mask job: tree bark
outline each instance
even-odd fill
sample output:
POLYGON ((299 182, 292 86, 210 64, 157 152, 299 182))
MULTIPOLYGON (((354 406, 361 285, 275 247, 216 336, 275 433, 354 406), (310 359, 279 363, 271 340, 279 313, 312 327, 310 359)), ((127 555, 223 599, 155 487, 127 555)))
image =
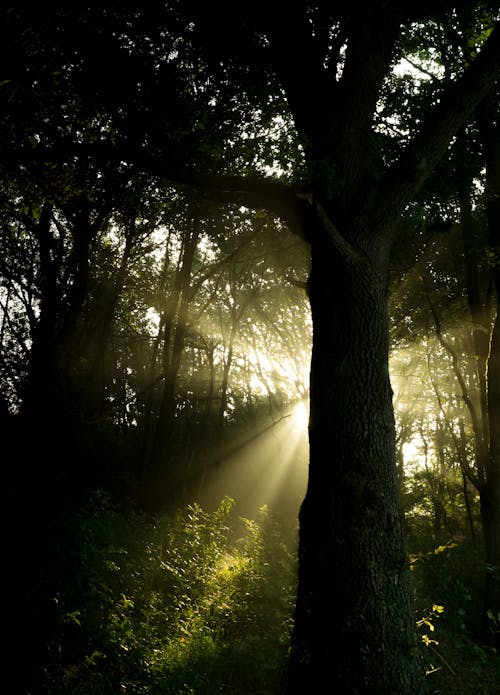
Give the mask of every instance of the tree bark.
POLYGON ((110 383, 113 375, 113 362, 111 352, 111 343, 116 310, 125 283, 128 266, 135 245, 136 231, 133 225, 127 232, 124 250, 115 277, 107 279, 102 285, 100 299, 93 308, 93 313, 97 317, 94 324, 87 329, 89 333, 86 352, 90 363, 87 382, 82 394, 84 408, 87 415, 100 417, 104 415, 107 409, 106 398, 106 390, 110 383))
POLYGON ((317 229, 313 231, 311 276, 309 286, 313 325, 313 342, 311 372, 311 404, 309 433, 311 461, 307 493, 300 512, 299 577, 289 681, 289 693, 306 693, 314 680, 321 682, 323 693, 381 693, 402 694, 424 692, 423 673, 417 662, 414 618, 410 601, 409 575, 398 500, 394 418, 388 368, 388 335, 386 257, 377 264, 361 253, 347 263, 341 259, 317 229))
MULTIPOLYGON (((497 649, 500 648, 500 322, 498 312, 491 340, 488 373, 488 406, 490 422, 490 443, 489 458, 486 473, 486 483, 482 488, 480 496, 485 552, 486 567, 483 624, 485 635, 492 640, 497 649), (491 620, 491 615, 495 616, 495 621, 491 620)), ((497 297, 500 297, 500 272, 496 270, 496 279, 497 297)))
POLYGON ((471 186, 469 182, 460 187, 458 193, 464 252, 467 301, 473 325, 472 337, 477 368, 477 375, 479 386, 481 426, 481 435, 484 440, 488 441, 487 388, 487 367, 489 347, 490 318, 485 299, 486 292, 481 283, 481 273, 478 261, 478 256, 480 244, 472 211, 471 186))
MULTIPOLYGON (((486 572, 484 614, 484 630, 486 635, 491 637, 496 647, 500 648, 500 315, 500 265, 497 259, 493 269, 497 306, 497 313, 491 337, 488 365, 488 411, 490 431, 489 456, 486 468, 486 481, 481 494, 481 510, 485 543, 486 572), (489 616, 495 616, 496 624, 489 616)), ((482 115, 481 129, 486 161, 486 179, 485 196, 490 248, 498 251, 500 247, 500 127, 493 125, 495 121, 489 108, 491 104, 485 103, 482 115), (490 120, 484 123, 488 115, 490 120)))
MULTIPOLYGON (((348 3, 332 3, 333 16, 341 28, 337 56, 319 55, 307 3, 280 5, 279 19, 259 33, 269 40, 268 55, 279 84, 274 94, 286 94, 299 135, 303 139, 309 177, 314 193, 330 201, 335 198, 343 234, 356 238, 351 220, 363 218, 365 247, 359 254, 328 224, 305 229, 312 248, 311 305, 313 320, 313 349, 311 375, 310 473, 308 491, 301 510, 299 585, 291 664, 290 692, 309 693, 312 682, 320 682, 323 692, 402 694, 424 692, 423 677, 414 656, 415 640, 404 545, 397 501, 394 427, 388 369, 388 327, 386 303, 386 264, 393 226, 448 147, 448 143, 494 82, 500 63, 500 30, 492 35, 465 73, 446 90, 421 124, 420 131, 385 174, 373 165, 371 156, 373 116, 402 21, 410 17, 403 2, 349 7, 348 3), (347 45, 341 79, 335 79, 341 45, 347 45), (324 61, 332 57, 327 70, 324 61)), ((99 143, 88 150, 96 158, 128 160, 165 178, 218 191, 219 198, 272 209, 292 226, 302 211, 302 202, 286 184, 258 181, 252 185, 246 178, 197 175, 170 164, 170 157, 151 157, 146 149, 133 152, 99 143)), ((63 143, 59 156, 65 159, 75 150, 63 143)), ((47 158, 47 151, 37 147, 36 158, 47 158)), ((262 30, 260 20, 249 28, 262 30)), ((411 17, 418 3, 411 2, 411 17)), ((425 15, 432 4, 425 1, 425 15)))

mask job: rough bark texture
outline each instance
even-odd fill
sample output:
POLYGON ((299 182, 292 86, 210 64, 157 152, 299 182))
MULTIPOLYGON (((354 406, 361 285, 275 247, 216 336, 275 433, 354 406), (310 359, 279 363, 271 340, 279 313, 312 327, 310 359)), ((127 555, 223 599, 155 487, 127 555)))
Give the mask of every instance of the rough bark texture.
MULTIPOLYGON (((464 75, 440 96, 438 104, 421 123, 419 132, 388 170, 372 153, 373 118, 402 22, 434 13, 435 2, 320 3, 338 27, 338 37, 328 36, 324 52, 319 51, 320 25, 312 31, 311 3, 278 3, 278 12, 264 12, 252 23, 253 4, 242 4, 252 33, 266 38, 266 56, 277 82, 270 97, 285 94, 304 149, 310 192, 329 207, 324 221, 305 230, 313 252, 310 292, 314 331, 311 376, 310 473, 308 491, 301 510, 299 581, 289 690, 304 695, 319 681, 322 693, 418 694, 424 691, 423 674, 415 657, 414 620, 411 608, 404 544, 397 499, 394 426, 388 368, 388 326, 386 304, 386 262, 394 224, 446 150, 450 140, 493 83, 500 63, 500 31, 496 30, 464 75), (364 219, 362 231, 353 222, 364 219), (345 61, 339 60, 344 46, 345 61)), ((169 158, 168 148, 162 157, 151 157, 148 151, 97 143, 69 146, 63 142, 58 151, 37 148, 23 156, 66 160, 71 154, 84 152, 98 159, 129 161, 171 181, 216 190, 220 199, 272 210, 294 228, 304 203, 285 183, 196 173, 169 158)), ((208 43, 217 27, 220 43, 248 25, 221 27, 218 18, 204 37, 208 43)), ((247 54, 227 56, 241 61, 253 81, 254 64, 246 64, 247 54)), ((217 51, 215 79, 224 63, 224 46, 217 51)), ((230 59, 223 92, 231 87, 230 59)), ((20 156, 3 152, 4 161, 20 156)), ((490 408, 499 403, 490 393, 490 408)), ((446 0, 439 0, 439 8, 450 6, 446 0)), ((236 51, 236 42, 229 45, 229 53, 236 51)))
POLYGON ((388 328, 385 266, 376 266, 362 255, 349 264, 339 263, 329 242, 312 244, 312 267, 309 287, 313 322, 313 350, 311 376, 311 409, 309 430, 311 461, 308 490, 300 514, 299 581, 291 664, 290 693, 305 693, 314 678, 321 674, 322 693, 382 693, 401 694, 425 692, 423 673, 416 658, 415 625, 410 601, 409 576, 398 503, 395 451, 395 432, 388 367, 388 328))
MULTIPOLYGON (((438 106, 422 124, 421 131, 379 181, 372 179, 374 168, 363 144, 371 131, 374 100, 388 66, 395 33, 394 17, 365 13, 356 24, 356 36, 370 36, 369 40, 349 42, 344 72, 332 92, 337 99, 332 116, 334 127, 306 149, 313 185, 312 204, 318 196, 328 209, 317 206, 316 224, 306 215, 306 236, 311 246, 312 262, 309 289, 313 326, 313 345, 311 371, 310 460, 308 490, 300 512, 299 579, 288 692, 307 693, 311 682, 319 679, 324 693, 425 693, 425 680, 416 655, 415 627, 398 499, 392 395, 388 370, 388 331, 386 277, 390 245, 398 218, 448 147, 448 142, 491 86, 500 60, 499 32, 474 64, 442 97, 438 106), (332 137, 331 160, 327 161, 328 137, 332 137)), ((317 82, 310 82, 311 99, 298 105, 294 96, 302 77, 282 61, 276 61, 298 129, 314 140, 316 129, 325 134, 324 123, 311 116, 311 104, 321 90, 317 82)), ((279 41, 279 55, 288 57, 287 46, 279 41)), ((322 101, 320 118, 329 102, 322 101)))

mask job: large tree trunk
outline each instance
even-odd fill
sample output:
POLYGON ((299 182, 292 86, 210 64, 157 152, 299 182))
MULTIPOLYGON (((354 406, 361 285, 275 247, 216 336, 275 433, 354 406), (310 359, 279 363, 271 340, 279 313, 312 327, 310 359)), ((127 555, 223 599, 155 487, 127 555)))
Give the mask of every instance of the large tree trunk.
POLYGON ((299 579, 291 662, 289 693, 306 693, 313 681, 320 682, 323 693, 388 693, 392 695, 424 692, 423 675, 415 658, 415 625, 410 601, 409 576, 398 500, 394 418, 388 368, 388 330, 385 259, 376 266, 362 253, 352 262, 337 259, 328 241, 313 241, 309 289, 313 322, 313 345, 311 371, 310 464, 307 493, 300 512, 299 579))

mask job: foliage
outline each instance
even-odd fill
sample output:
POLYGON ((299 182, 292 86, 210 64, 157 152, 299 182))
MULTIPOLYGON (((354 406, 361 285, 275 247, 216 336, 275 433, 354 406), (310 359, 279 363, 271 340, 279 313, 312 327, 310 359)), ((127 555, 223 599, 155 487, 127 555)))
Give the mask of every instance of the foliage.
POLYGON ((432 694, 454 692, 462 694, 478 692, 482 695, 495 695, 500 675, 500 655, 477 637, 480 632, 483 570, 480 551, 466 542, 449 541, 430 550, 411 554, 410 559, 414 589, 417 625, 421 640, 421 650, 432 694))
POLYGON ((282 534, 264 508, 257 520, 237 519, 232 500, 225 499, 215 511, 208 513, 195 504, 182 509, 174 517, 150 519, 137 512, 116 510, 103 495, 94 498, 73 522, 76 578, 71 584, 62 585, 53 600, 57 610, 58 628, 49 647, 50 655, 41 680, 33 691, 50 695, 58 693, 160 693, 271 692, 278 689, 286 661, 294 589, 295 561, 283 541, 282 534))
MULTIPOLYGON (((231 33, 208 10, 186 2, 147 8, 114 1, 101 8, 62 5, 40 9, 5 7, 2 11, 2 65, 0 77, 2 168, 0 262, 0 415, 28 450, 17 469, 8 471, 7 496, 14 510, 29 508, 31 528, 44 505, 51 510, 40 527, 53 567, 39 548, 33 553, 34 588, 51 601, 44 683, 49 692, 145 692, 199 692, 236 687, 254 692, 279 680, 289 626, 293 562, 265 520, 247 521, 238 533, 227 503, 210 515, 194 505, 166 522, 119 510, 102 498, 70 520, 64 533, 52 527, 51 505, 70 508, 86 490, 103 482, 127 480, 136 495, 157 429, 169 444, 160 458, 177 494, 195 468, 193 459, 230 427, 252 427, 267 407, 271 418, 296 395, 304 396, 310 327, 304 284, 309 262, 304 246, 286 236, 282 223, 260 210, 254 217, 226 190, 218 207, 204 199, 203 221, 191 213, 200 203, 199 194, 165 184, 163 165, 183 173, 232 174, 290 184, 318 179, 340 220, 380 185, 381 167, 395 162, 440 99, 441 87, 455 80, 488 35, 495 15, 484 3, 431 20, 405 23, 393 55, 417 66, 418 78, 389 71, 378 99, 375 130, 361 147, 368 158, 357 163, 347 137, 344 164, 341 136, 335 156, 331 144, 357 123, 339 95, 332 110, 321 78, 317 95, 311 51, 304 47, 301 66, 284 64, 296 56, 295 38, 281 44, 284 34, 249 5, 233 9, 231 33), (307 75, 299 100, 278 82, 285 75, 307 75), (191 239, 198 239, 190 268, 181 276, 191 239), (364 175, 347 178, 360 162, 370 174, 355 192, 364 175), (154 167, 146 174, 140 157, 147 153, 154 167), (13 417, 25 409, 32 421, 13 417)), ((477 400, 480 386, 469 329, 450 331, 464 317, 466 275, 457 191, 467 185, 480 231, 473 245, 479 273, 489 294, 489 271, 497 267, 497 246, 488 246, 481 191, 484 154, 477 125, 469 122, 410 207, 392 262, 391 316, 394 344, 407 344, 420 337, 424 347, 418 367, 420 414, 406 401, 399 410, 400 448, 418 433, 426 465, 412 476, 402 467, 400 485, 410 541, 422 554, 418 620, 429 648, 437 647, 435 622, 467 644, 480 612, 478 578, 471 583, 464 568, 483 568, 478 555, 457 563, 447 538, 479 527, 478 497, 468 498, 466 473, 473 484, 480 472, 465 394, 449 376, 452 356, 473 400, 477 400), (451 351, 438 346, 430 328, 431 301, 451 351), (422 364, 433 374, 422 379, 422 364)), ((377 7, 351 21, 334 2, 324 15, 318 3, 309 3, 306 23, 323 54, 320 64, 347 96, 351 63, 343 58, 358 43, 350 33, 368 27, 370 40, 382 29, 377 7)), ((354 80, 353 89, 366 91, 369 81, 354 80)))
MULTIPOLYGON (((276 695, 283 692, 292 617, 296 573, 295 544, 264 508, 256 519, 240 519, 233 501, 225 498, 213 512, 194 504, 179 509, 175 515, 151 518, 131 508, 119 509, 102 493, 96 493, 76 515, 68 516, 65 537, 59 537, 58 551, 62 556, 44 569, 45 581, 52 587, 53 627, 44 664, 29 692, 42 695, 110 695, 121 691, 130 694, 203 695, 222 693, 276 695), (60 574, 62 566, 72 577, 60 574)), ((416 608, 416 624, 421 637, 420 650, 432 693, 458 692, 493 695, 500 668, 500 656, 477 639, 482 570, 480 553, 465 542, 450 541, 434 546, 421 535, 419 541, 430 549, 415 552, 410 556, 416 608), (477 690, 478 678, 483 689, 477 690)))

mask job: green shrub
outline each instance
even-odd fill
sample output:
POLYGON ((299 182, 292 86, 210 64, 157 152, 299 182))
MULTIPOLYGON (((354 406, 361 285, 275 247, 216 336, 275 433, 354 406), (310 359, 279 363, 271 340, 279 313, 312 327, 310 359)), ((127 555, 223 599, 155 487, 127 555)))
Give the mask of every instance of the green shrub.
POLYGON ((483 645, 480 640, 480 627, 482 603, 482 582, 483 566, 480 553, 477 549, 465 543, 448 542, 431 550, 410 556, 415 592, 417 615, 417 626, 420 634, 422 654, 432 694, 452 692, 458 695, 473 692, 479 695, 496 695, 500 678, 500 657, 494 650, 483 645))
POLYGON ((51 655, 40 690, 47 695, 71 692, 77 694, 138 693, 279 693, 287 656, 295 580, 295 560, 283 541, 278 527, 263 509, 257 521, 236 518, 233 502, 225 498, 216 511, 209 513, 195 504, 178 511, 174 518, 152 519, 137 512, 116 510, 103 496, 97 496, 73 521, 73 581, 61 586, 55 599, 58 615, 58 632, 51 645, 51 655))

